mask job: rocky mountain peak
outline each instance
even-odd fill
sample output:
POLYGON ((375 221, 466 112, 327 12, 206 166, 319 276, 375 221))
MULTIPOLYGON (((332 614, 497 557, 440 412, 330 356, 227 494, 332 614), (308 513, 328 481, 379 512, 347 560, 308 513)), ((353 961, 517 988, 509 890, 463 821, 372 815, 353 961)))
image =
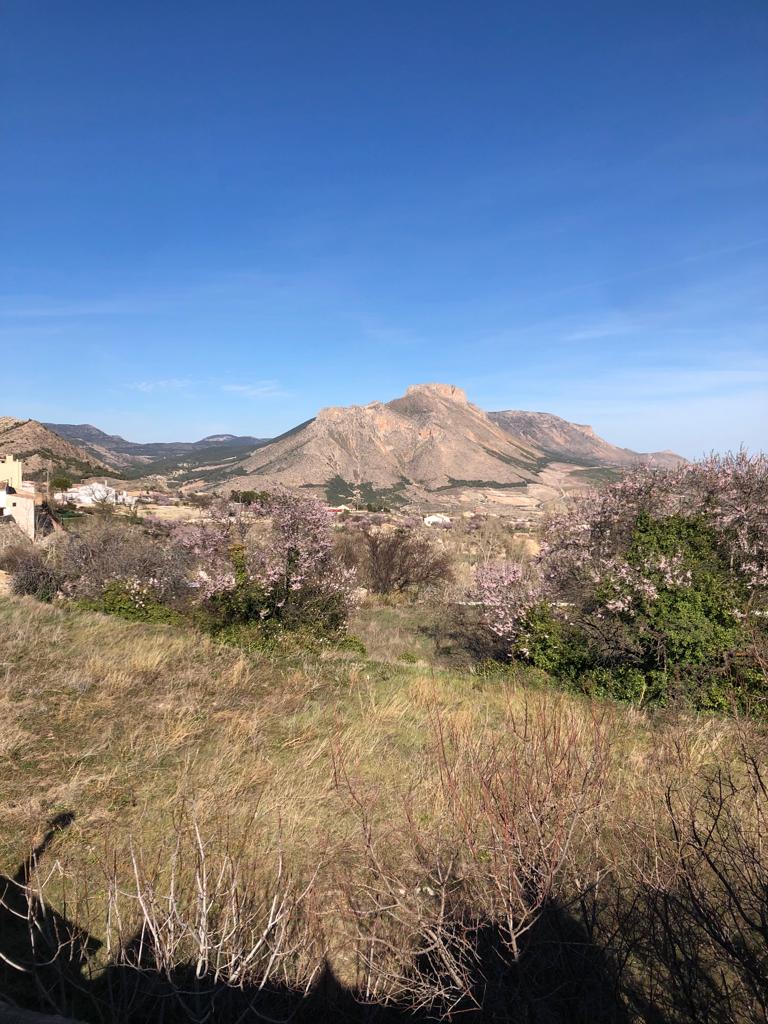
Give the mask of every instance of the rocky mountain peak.
POLYGON ((453 401, 464 405, 469 404, 465 391, 461 388, 454 385, 438 383, 427 383, 408 386, 406 390, 406 397, 411 396, 434 396, 453 401))

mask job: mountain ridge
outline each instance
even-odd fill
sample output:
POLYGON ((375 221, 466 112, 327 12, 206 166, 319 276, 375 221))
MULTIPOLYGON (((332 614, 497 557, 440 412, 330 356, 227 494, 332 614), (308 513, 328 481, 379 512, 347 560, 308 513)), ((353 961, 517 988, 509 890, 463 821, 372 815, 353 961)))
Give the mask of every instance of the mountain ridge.
POLYGON ((361 405, 323 407, 316 415, 270 440, 227 433, 214 434, 193 442, 134 443, 89 424, 40 424, 41 429, 52 428, 69 443, 79 442, 86 457, 129 478, 162 477, 175 480, 186 490, 260 489, 271 485, 308 488, 332 503, 363 500, 390 504, 443 507, 503 506, 506 511, 539 508, 573 490, 610 478, 628 467, 639 464, 674 465, 686 460, 671 452, 640 453, 616 446, 598 436, 590 425, 572 423, 553 414, 515 410, 485 411, 470 401, 462 388, 451 384, 425 383, 410 385, 403 394, 386 402, 378 400, 361 405))
POLYGON ((641 463, 652 463, 671 466, 686 460, 670 450, 642 453, 611 444, 598 435, 590 425, 574 423, 550 413, 516 410, 490 411, 488 416, 513 436, 527 438, 551 456, 572 458, 577 455, 592 461, 599 465, 627 467, 641 463))
POLYGON ((24 475, 30 479, 42 478, 43 474, 50 471, 77 479, 107 471, 111 468, 107 463, 93 456, 89 450, 77 445, 46 427, 43 423, 33 419, 19 419, 8 416, 0 416, 0 457, 6 454, 12 454, 24 460, 24 475))
POLYGON ((549 493, 560 494, 606 477, 612 471, 647 462, 665 465, 685 461, 672 453, 638 453, 609 444, 587 426, 572 424, 552 414, 506 412, 488 413, 471 403, 462 388, 447 384, 421 384, 408 386, 405 394, 388 402, 375 401, 364 405, 323 407, 312 420, 263 446, 207 485, 212 488, 226 483, 240 490, 274 484, 314 489, 329 500, 372 498, 400 504, 435 503, 469 505, 485 502, 507 506, 541 504, 549 493))
POLYGON ((162 462, 161 469, 173 471, 173 463, 189 460, 197 464, 207 463, 230 451, 242 459, 249 451, 269 442, 265 439, 225 433, 210 435, 194 442, 132 442, 117 434, 108 434, 91 424, 75 424, 45 423, 46 427, 60 436, 80 445, 95 458, 99 459, 115 470, 134 470, 139 473, 143 466, 149 474, 150 468, 156 462, 162 462))

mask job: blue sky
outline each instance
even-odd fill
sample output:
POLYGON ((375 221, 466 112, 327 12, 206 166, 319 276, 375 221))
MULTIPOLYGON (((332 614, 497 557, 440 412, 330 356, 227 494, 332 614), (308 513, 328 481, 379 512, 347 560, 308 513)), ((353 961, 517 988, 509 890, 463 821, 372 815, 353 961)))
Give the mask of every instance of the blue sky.
POLYGON ((768 433, 768 60, 768 7, 763 0, 493 2, 232 0, 130 0, 1 0, 0 9, 0 379, 4 386, 0 414, 93 424, 137 440, 188 439, 223 430, 269 437, 314 414, 318 407, 393 398, 412 382, 458 383, 482 407, 545 409, 593 426, 612 441, 639 449, 672 448, 689 455, 738 446, 765 447, 768 433))

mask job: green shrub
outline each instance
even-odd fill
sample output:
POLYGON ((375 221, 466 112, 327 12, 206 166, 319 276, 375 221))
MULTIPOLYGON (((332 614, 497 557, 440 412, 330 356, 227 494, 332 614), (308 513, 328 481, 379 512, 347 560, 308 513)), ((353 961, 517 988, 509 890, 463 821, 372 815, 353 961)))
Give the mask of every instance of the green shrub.
POLYGON ((367 650, 365 644, 360 638, 353 634, 341 633, 336 641, 336 645, 339 649, 360 655, 362 657, 367 657, 367 650))
POLYGON ((159 624, 179 624, 182 620, 178 613, 160 602, 152 596, 150 588, 134 581, 114 580, 105 587, 101 602, 101 609, 107 614, 114 615, 129 621, 159 624))
POLYGON ((743 647, 745 638, 743 623, 747 598, 746 591, 718 550, 714 533, 702 518, 678 515, 655 519, 644 513, 638 517, 626 557, 629 564, 642 570, 658 591, 654 600, 641 599, 632 623, 642 650, 643 663, 648 670, 675 671, 694 666, 714 666, 722 663, 728 652, 743 647), (686 577, 682 583, 670 583, 662 570, 648 571, 647 566, 664 560, 668 563, 676 559, 678 576, 686 577))
POLYGON ((267 619, 260 622, 254 621, 232 623, 214 631, 214 638, 217 643, 236 648, 250 654, 286 657, 293 655, 300 657, 333 649, 352 652, 365 656, 366 650, 359 638, 347 635, 343 632, 335 634, 304 627, 287 629, 277 619, 267 619))
POLYGON ((591 664, 593 657, 589 651, 586 637, 577 627, 557 616, 553 607, 544 601, 532 607, 526 615, 512 653, 525 659, 537 668, 551 674, 568 678, 574 678, 591 664))
POLYGON ((611 668, 595 667, 586 670, 574 678, 572 689, 592 696, 607 697, 611 699, 644 705, 644 704, 665 705, 668 699, 667 679, 663 674, 654 672, 646 673, 636 668, 625 666, 616 666, 611 668))
POLYGON ((757 664, 752 663, 746 624, 749 617, 749 591, 719 547, 715 532, 702 516, 679 514, 655 517, 641 511, 628 534, 625 545, 598 576, 594 587, 567 603, 540 602, 526 611, 511 653, 560 680, 575 691, 643 704, 663 705, 680 701, 700 710, 725 711, 738 707, 760 710, 764 707, 765 679, 757 664))

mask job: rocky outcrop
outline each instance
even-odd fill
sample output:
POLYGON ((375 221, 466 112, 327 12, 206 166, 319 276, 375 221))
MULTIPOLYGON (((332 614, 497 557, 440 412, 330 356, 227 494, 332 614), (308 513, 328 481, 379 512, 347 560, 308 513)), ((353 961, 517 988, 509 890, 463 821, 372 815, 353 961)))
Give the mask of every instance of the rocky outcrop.
POLYGON ((509 410, 488 413, 491 419, 512 437, 522 439, 539 448, 549 456, 570 461, 580 461, 587 465, 595 465, 625 467, 648 462, 664 466, 676 465, 684 461, 681 457, 670 451, 640 453, 613 445, 598 436, 590 426, 573 423, 549 413, 509 410))
POLYGON ((492 481, 504 486, 524 485, 535 480, 543 453, 528 442, 511 437, 484 412, 469 402, 463 390, 449 385, 430 384, 410 387, 404 396, 387 403, 375 402, 365 406, 333 407, 324 409, 302 429, 263 447, 239 465, 243 477, 257 485, 259 478, 294 486, 322 486, 336 477, 353 484, 369 483, 383 489, 399 486, 422 488, 431 491, 467 481, 492 481))

